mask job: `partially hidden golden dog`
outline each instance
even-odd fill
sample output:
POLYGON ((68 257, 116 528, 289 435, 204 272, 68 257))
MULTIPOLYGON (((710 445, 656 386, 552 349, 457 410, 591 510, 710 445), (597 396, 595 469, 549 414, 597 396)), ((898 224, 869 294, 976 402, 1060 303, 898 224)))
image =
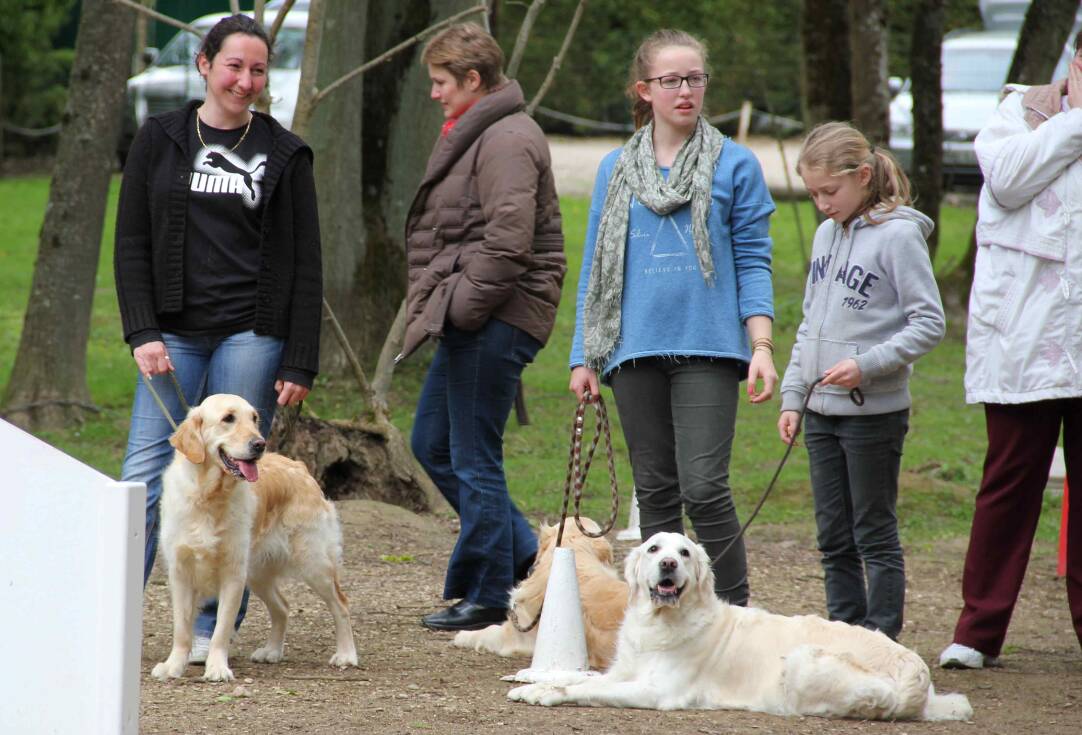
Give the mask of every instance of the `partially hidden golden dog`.
POLYGON ((167 568, 174 620, 173 645, 167 660, 154 666, 152 676, 160 680, 182 676, 188 663, 197 606, 204 598, 218 597, 218 611, 203 678, 212 681, 234 680, 228 661, 230 639, 245 584, 266 604, 272 624, 267 642, 250 656, 253 661, 271 663, 282 661, 288 609, 277 582, 286 575, 302 579, 329 607, 335 625, 337 650, 329 662, 338 667, 357 666, 357 656, 346 598, 340 586, 341 533, 336 511, 302 463, 266 451, 255 409, 239 395, 213 394, 192 410, 170 439, 177 452, 163 477, 160 545, 167 568))
MULTIPOLYGON (((628 589, 613 566, 613 548, 606 538, 589 538, 579 530, 573 519, 569 518, 566 522, 561 545, 574 550, 576 571, 580 592, 587 648, 590 666, 599 669, 607 667, 615 652, 617 633, 627 605, 628 589)), ((522 626, 527 626, 535 620, 541 609, 550 574, 558 527, 542 525, 539 540, 538 561, 528 577, 511 591, 511 606, 522 626)), ((452 641, 455 646, 493 653, 504 657, 533 655, 537 634, 537 626, 526 633, 520 632, 510 620, 475 631, 460 631, 452 641)), ((593 520, 582 518, 583 526, 593 534, 601 530, 593 520)))
POLYGON ((967 720, 973 713, 965 695, 936 693, 928 668, 920 656, 879 632, 811 615, 788 617, 757 609, 731 606, 715 598, 713 573, 705 550, 682 534, 657 533, 630 554, 623 573, 630 586, 630 599, 610 670, 594 678, 569 673, 566 684, 534 684, 512 689, 507 696, 513 700, 549 706, 563 704, 660 709, 740 709, 774 714, 888 720, 967 720))

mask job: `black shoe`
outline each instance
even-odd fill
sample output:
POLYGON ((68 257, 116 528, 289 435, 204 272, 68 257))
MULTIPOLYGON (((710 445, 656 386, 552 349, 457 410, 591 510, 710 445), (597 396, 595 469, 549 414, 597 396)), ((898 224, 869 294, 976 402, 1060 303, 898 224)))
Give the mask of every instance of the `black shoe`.
POLYGON ((481 629, 490 625, 503 623, 507 616, 507 609, 486 607, 462 599, 457 603, 441 611, 425 616, 421 619, 422 625, 433 630, 449 631, 481 629))

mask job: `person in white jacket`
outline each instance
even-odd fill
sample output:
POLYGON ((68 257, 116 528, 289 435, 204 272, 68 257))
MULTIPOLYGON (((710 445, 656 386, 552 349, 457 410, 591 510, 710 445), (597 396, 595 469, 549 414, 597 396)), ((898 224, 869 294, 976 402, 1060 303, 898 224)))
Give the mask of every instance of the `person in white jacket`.
MULTIPOLYGON (((996 664, 1027 566, 1052 459, 1062 426, 1069 486, 1082 493, 1082 162, 1082 58, 1077 53, 1066 80, 1037 87, 1008 86, 995 115, 976 137, 975 148, 984 177, 978 208, 977 254, 969 307, 965 385, 967 403, 984 403, 988 443, 982 481, 976 500, 962 583, 963 606, 951 644, 940 654, 941 667, 975 669, 996 664)), ((1069 505, 1066 590, 1074 628, 1082 643, 1082 496, 1069 505)))

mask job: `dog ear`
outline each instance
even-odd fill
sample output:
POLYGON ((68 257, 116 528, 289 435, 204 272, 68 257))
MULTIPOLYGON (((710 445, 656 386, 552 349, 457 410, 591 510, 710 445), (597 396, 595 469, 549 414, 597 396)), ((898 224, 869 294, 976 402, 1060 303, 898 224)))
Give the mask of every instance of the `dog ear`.
POLYGON ((642 555, 642 545, 632 550, 625 560, 624 569, 624 577, 629 589, 629 603, 635 600, 640 591, 639 566, 642 555))
POLYGON ((189 411, 187 418, 182 422, 170 439, 170 444, 193 464, 202 464, 205 460, 205 448, 201 434, 202 422, 202 415, 198 406, 189 411))
POLYGON ((714 594, 714 587, 715 577, 710 558, 704 548, 699 543, 692 543, 694 561, 696 568, 697 590, 702 599, 710 599, 714 594))

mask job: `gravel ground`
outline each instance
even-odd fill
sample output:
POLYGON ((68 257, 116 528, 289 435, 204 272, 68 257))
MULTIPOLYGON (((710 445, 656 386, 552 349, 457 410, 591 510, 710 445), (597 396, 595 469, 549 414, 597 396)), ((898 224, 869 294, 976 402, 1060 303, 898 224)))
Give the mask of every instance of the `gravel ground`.
MULTIPOLYGON (((450 636, 422 629, 418 617, 439 607, 445 561, 455 541, 454 523, 448 518, 415 515, 400 508, 369 501, 351 500, 339 502, 345 541, 345 591, 349 598, 361 661, 360 668, 340 671, 326 664, 334 648, 332 623, 322 603, 300 584, 285 588, 292 612, 285 662, 277 665, 253 664, 246 658, 260 644, 269 624, 262 603, 255 601, 233 647, 232 666, 238 682, 217 685, 200 681, 202 667, 191 666, 184 678, 164 685, 150 678, 149 669, 169 653, 171 621, 167 589, 159 564, 145 597, 141 727, 142 733, 395 733, 658 733, 880 733, 901 734, 980 732, 984 735, 1075 733, 1082 731, 1082 658, 1068 616, 1063 580, 1055 578, 1055 549, 1036 547, 1000 669, 971 672, 932 671, 937 690, 965 692, 975 708, 974 723, 879 723, 779 717, 739 712, 685 712, 535 707, 506 701, 508 687, 499 677, 529 666, 528 659, 505 659, 450 647, 450 636)), ((754 526, 748 534, 752 603, 781 614, 823 613, 822 577, 809 527, 754 526)), ((960 573, 964 546, 955 542, 907 553, 909 572, 907 623, 900 639, 931 663, 949 640, 959 605, 960 573)), ((616 542, 620 557, 632 546, 616 542)))

